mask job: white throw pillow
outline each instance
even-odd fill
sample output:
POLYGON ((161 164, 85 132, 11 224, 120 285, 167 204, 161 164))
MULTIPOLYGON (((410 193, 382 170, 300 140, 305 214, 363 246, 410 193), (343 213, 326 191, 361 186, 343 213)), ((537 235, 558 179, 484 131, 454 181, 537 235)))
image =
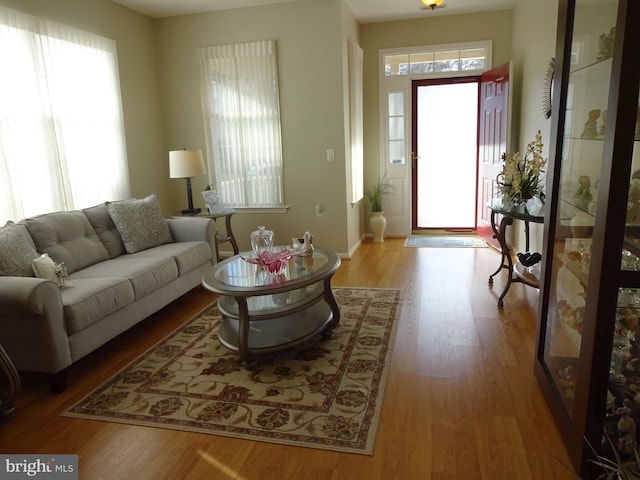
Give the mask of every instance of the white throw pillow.
POLYGON ((52 281, 62 288, 73 286, 70 283, 66 281, 67 273, 66 267, 62 264, 57 264, 45 253, 32 261, 32 267, 36 277, 51 281, 52 281))

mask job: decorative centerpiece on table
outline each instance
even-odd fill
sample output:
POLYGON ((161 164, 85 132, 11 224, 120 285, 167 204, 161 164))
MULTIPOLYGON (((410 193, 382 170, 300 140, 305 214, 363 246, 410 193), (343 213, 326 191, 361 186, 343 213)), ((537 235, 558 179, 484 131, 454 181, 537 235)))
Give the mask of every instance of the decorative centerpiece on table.
POLYGON ((543 146, 541 132, 537 131, 535 140, 528 144, 524 156, 521 156, 520 152, 509 154, 504 153, 502 157, 504 163, 502 172, 497 177, 497 182, 504 199, 514 205, 524 204, 528 200, 536 198, 542 200, 544 197, 541 175, 545 172, 543 169, 548 161, 542 156, 543 146))
POLYGON ((293 251, 285 247, 275 247, 273 244, 274 235, 272 230, 267 230, 264 225, 260 225, 257 230, 251 233, 251 239, 252 251, 241 257, 246 262, 257 265, 256 280, 258 285, 264 285, 286 281, 286 268, 290 259, 299 255, 300 252, 293 251))

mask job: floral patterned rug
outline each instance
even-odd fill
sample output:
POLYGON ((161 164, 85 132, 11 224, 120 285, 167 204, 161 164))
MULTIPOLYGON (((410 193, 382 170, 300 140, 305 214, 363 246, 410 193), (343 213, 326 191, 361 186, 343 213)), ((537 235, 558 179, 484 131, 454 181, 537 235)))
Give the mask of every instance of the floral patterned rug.
POLYGON ((221 318, 215 305, 208 307, 62 415, 89 419, 174 429, 345 452, 373 455, 374 442, 401 304, 401 290, 333 288, 341 313, 340 323, 328 340, 320 336, 305 344, 280 352, 260 356, 256 365, 249 368, 239 362, 237 356, 218 343, 217 331, 221 318))

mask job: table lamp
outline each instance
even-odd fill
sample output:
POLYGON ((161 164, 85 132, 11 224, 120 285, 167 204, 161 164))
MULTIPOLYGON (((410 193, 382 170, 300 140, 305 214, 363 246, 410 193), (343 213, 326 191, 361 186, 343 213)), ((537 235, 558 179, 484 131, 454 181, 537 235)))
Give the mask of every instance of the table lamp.
POLYGON ((193 205, 191 179, 192 177, 206 174, 205 166, 201 150, 185 150, 169 151, 170 178, 186 178, 188 202, 188 208, 180 212, 184 214, 196 214, 200 212, 201 208, 194 208, 193 205))

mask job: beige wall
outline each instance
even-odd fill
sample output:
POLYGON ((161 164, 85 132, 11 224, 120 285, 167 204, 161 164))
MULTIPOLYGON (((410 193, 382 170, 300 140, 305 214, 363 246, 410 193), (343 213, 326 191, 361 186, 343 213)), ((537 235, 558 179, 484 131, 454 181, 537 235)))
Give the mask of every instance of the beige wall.
MULTIPOLYGON (((156 22, 158 71, 164 110, 163 114, 167 146, 172 149, 185 147, 205 149, 205 136, 199 86, 199 68, 195 52, 198 47, 268 39, 275 39, 277 46, 284 163, 284 199, 289 208, 287 213, 238 213, 233 218, 233 227, 241 249, 250 248, 249 235, 260 223, 274 231, 277 244, 288 244, 293 236, 301 236, 307 229, 314 234, 314 242, 344 255, 350 249, 347 222, 354 221, 347 204, 345 157, 345 119, 344 60, 346 39, 356 34, 355 22, 340 0, 302 1, 161 19, 156 22), (315 218, 315 206, 318 202, 326 205, 324 218, 315 218), (325 160, 328 147, 335 150, 335 161, 330 163, 325 160)), ((203 204, 199 193, 208 181, 205 177, 194 179, 194 204, 203 204)), ((176 181, 173 190, 174 204, 184 203, 184 185, 176 181)))
MULTIPOLYGON (((494 49, 494 66, 513 59, 515 70, 515 134, 522 147, 539 127, 548 142, 549 121, 542 117, 540 99, 545 63, 554 54, 557 0, 545 0, 546 8, 520 1, 515 9, 476 14, 358 25, 343 0, 285 2, 275 5, 153 20, 105 0, 0 0, 0 4, 64 23, 115 39, 117 43, 132 193, 135 197, 158 191, 166 215, 186 205, 185 181, 168 178, 168 150, 185 147, 205 149, 196 49, 201 46, 275 38, 278 48, 285 177, 285 202, 291 207, 286 214, 237 214, 232 222, 242 249, 249 248, 249 233, 260 223, 274 229, 277 243, 288 243, 290 237, 311 230, 318 244, 324 245, 344 255, 356 247, 365 229, 363 219, 364 201, 351 206, 346 166, 349 140, 348 122, 347 47, 349 41, 358 40, 364 51, 364 123, 365 181, 369 184, 376 174, 379 160, 378 77, 378 49, 492 39, 494 49), (324 218, 315 218, 315 203, 324 203, 326 211, 324 218), (326 163, 327 148, 335 149, 336 162, 326 163)), ((195 205, 204 206, 199 193, 209 180, 204 177, 193 180, 195 205)))
POLYGON ((123 106, 132 195, 140 197, 156 191, 160 195, 164 212, 170 212, 167 154, 163 142, 163 138, 156 72, 154 25, 151 19, 105 0, 0 0, 0 4, 34 15, 46 18, 113 39, 117 42, 120 82, 123 106))
POLYGON ((379 50, 383 49, 444 44, 488 40, 493 41, 493 66, 501 65, 511 59, 512 10, 501 10, 495 12, 450 16, 444 16, 412 20, 366 24, 361 26, 360 31, 361 44, 364 50, 364 144, 365 166, 365 185, 372 185, 378 177, 380 161, 378 58, 379 50))
MULTIPOLYGON (((520 0, 514 11, 513 34, 514 90, 514 103, 513 107, 515 132, 514 144, 522 153, 529 142, 533 141, 537 130, 541 130, 546 155, 548 159, 551 119, 544 119, 542 107, 542 96, 546 66, 549 59, 555 56, 557 23, 558 0, 543 0, 535 3, 520 0)), ((542 252, 543 224, 531 225, 530 235, 531 241, 530 250, 542 252)), ((521 252, 525 250, 524 233, 521 222, 514 222, 512 242, 521 252)))

